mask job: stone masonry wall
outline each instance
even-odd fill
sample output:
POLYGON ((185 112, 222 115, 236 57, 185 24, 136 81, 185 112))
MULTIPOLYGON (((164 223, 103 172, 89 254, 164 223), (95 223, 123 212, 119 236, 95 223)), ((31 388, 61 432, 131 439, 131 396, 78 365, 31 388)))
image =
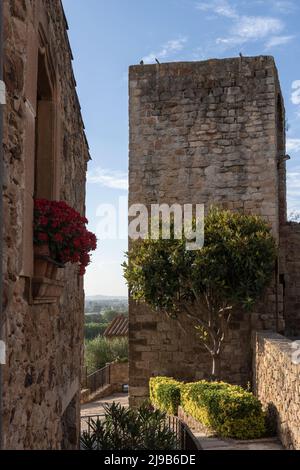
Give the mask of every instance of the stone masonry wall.
POLYGON ((254 387, 256 394, 264 406, 277 421, 277 427, 279 436, 284 446, 288 449, 295 449, 300 450, 300 429, 299 425, 300 415, 300 400, 299 396, 300 382, 300 363, 296 364, 292 363, 292 358, 293 352, 299 361, 299 351, 292 347, 293 342, 278 334, 270 332, 259 332, 256 336, 255 346, 254 369, 254 387))
POLYGON ((58 189, 57 198, 64 200, 84 215, 85 209, 85 175, 89 156, 75 86, 71 62, 72 57, 67 37, 65 20, 60 0, 4 0, 4 78, 7 89, 7 103, 5 107, 4 152, 5 164, 4 187, 4 233, 6 249, 4 259, 5 284, 4 289, 4 310, 6 318, 4 332, 7 345, 7 362, 4 369, 4 448, 9 449, 48 449, 77 448, 80 420, 79 409, 80 372, 83 338, 83 285, 75 265, 69 265, 62 271, 66 286, 58 304, 31 305, 29 291, 30 284, 30 258, 33 254, 32 241, 32 212, 34 167, 37 65, 38 52, 51 58, 50 72, 54 78, 56 94, 56 162, 59 166, 56 183, 58 189), (70 440, 66 434, 67 428, 72 429, 70 440), (42 36, 45 46, 40 50, 39 45, 42 36), (28 273, 24 267, 26 259, 29 260, 28 273))
MULTIPOLYGON (((261 215, 272 224, 274 236, 279 240, 279 216, 285 209, 282 179, 285 163, 281 163, 279 178, 278 159, 284 148, 284 127, 278 139, 278 126, 284 122, 284 112, 276 68, 272 57, 253 57, 199 62, 136 66, 130 67, 129 78, 130 104, 129 204, 142 203, 148 205, 152 203, 204 203, 207 210, 213 203, 225 208, 261 215), (281 105, 279 116, 278 101, 281 105)), ((210 371, 210 358, 199 344, 192 326, 187 322, 188 335, 182 331, 175 322, 141 304, 130 301, 130 399, 132 404, 139 403, 148 393, 148 380, 151 375, 164 374, 188 380, 205 377, 210 371)), ((274 277, 273 285, 252 315, 244 319, 237 313, 231 325, 228 339, 225 345, 221 369, 223 379, 244 384, 251 379, 251 330, 263 328, 275 329, 282 321, 281 293, 274 277)))
POLYGON ((122 363, 115 362, 110 364, 110 384, 112 385, 114 393, 115 392, 122 392, 123 385, 128 385, 129 379, 129 366, 128 362, 122 363))
POLYGON ((285 323, 285 333, 289 336, 300 336, 300 224, 291 222, 281 226, 280 246, 281 258, 281 281, 284 295, 283 300, 285 323))

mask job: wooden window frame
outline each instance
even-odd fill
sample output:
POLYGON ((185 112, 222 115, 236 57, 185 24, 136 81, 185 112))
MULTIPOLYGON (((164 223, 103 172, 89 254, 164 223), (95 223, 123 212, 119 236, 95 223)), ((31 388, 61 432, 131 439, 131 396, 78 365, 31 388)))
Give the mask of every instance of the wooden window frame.
MULTIPOLYGON (((52 154, 51 161, 52 172, 51 177, 51 189, 48 195, 47 199, 60 200, 60 169, 61 147, 61 119, 58 110, 60 93, 59 92, 60 88, 52 56, 42 21, 36 31, 34 25, 30 25, 28 32, 27 65, 25 81, 25 91, 24 95, 25 107, 25 128, 24 161, 25 179, 23 213, 22 254, 19 267, 20 275, 31 279, 34 275, 33 231, 33 215, 34 197, 39 197, 42 195, 36 192, 35 184, 36 178, 37 124, 38 102, 37 98, 38 90, 38 77, 39 59, 43 58, 45 69, 49 83, 51 87, 52 103, 52 127, 51 132, 52 138, 51 150, 52 154)), ((44 175, 44 178, 49 177, 49 175, 44 175)))

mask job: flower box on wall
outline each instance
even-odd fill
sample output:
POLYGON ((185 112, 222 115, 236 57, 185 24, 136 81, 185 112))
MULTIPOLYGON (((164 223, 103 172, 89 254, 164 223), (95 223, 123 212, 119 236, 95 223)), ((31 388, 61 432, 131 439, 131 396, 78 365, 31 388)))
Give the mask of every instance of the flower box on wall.
POLYGON ((45 244, 46 245, 36 246, 34 248, 34 275, 37 277, 45 277, 49 279, 57 280, 58 278, 59 269, 65 268, 65 265, 51 258, 50 253, 49 247, 45 244))
POLYGON ((34 277, 32 280, 32 303, 35 304, 57 303, 63 291, 64 287, 64 281, 56 281, 52 279, 34 277))
POLYGON ((87 230, 86 225, 88 221, 64 201, 54 201, 43 199, 36 199, 34 205, 34 275, 30 282, 30 294, 32 303, 57 303, 63 291, 64 283, 61 278, 64 266, 68 263, 72 263, 78 265, 78 275, 84 276, 86 267, 90 262, 90 257, 89 252, 95 250, 97 243, 96 236, 87 230))
POLYGON ((32 302, 40 304, 43 303, 57 303, 63 291, 64 283, 61 278, 61 272, 65 265, 57 262, 50 257, 50 251, 48 245, 34 246, 34 276, 32 280, 31 287, 32 302))

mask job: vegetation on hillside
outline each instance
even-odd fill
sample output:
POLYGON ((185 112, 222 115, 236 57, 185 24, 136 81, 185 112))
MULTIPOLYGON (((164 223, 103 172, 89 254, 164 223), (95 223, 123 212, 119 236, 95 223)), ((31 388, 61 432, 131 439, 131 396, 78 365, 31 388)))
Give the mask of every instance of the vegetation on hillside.
POLYGON ((97 370, 102 368, 108 363, 116 361, 128 361, 128 338, 117 338, 108 340, 108 339, 104 337, 99 336, 91 340, 85 342, 85 365, 87 366, 87 370, 88 374, 90 374, 97 370))
POLYGON ((128 298, 102 298, 95 297, 97 298, 86 297, 85 304, 85 312, 92 313, 99 313, 105 310, 111 309, 121 313, 128 310, 128 298))
POLYGON ((112 320, 117 316, 121 314, 124 315, 128 315, 128 311, 121 312, 111 309, 106 309, 101 313, 97 313, 85 315, 85 340, 95 339, 98 336, 102 336, 104 332, 112 320))
POLYGON ((91 340, 97 337, 98 336, 103 336, 104 331, 105 331, 108 326, 108 323, 102 323, 88 322, 90 323, 85 323, 84 330, 84 334, 85 340, 91 340))

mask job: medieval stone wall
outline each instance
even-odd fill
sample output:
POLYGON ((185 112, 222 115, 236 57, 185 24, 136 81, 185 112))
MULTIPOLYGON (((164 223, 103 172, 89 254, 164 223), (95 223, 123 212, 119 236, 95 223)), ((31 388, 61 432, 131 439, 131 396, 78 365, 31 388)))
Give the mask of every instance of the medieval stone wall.
POLYGON ((265 408, 269 410, 270 415, 277 424, 278 434, 284 446, 288 449, 300 449, 300 430, 299 426, 300 414, 300 402, 299 398, 300 376, 299 347, 293 347, 293 342, 286 338, 278 334, 270 332, 259 332, 256 336, 255 346, 254 367, 254 389, 265 408))
MULTIPOLYGON (((35 170, 35 155, 37 100, 38 57, 47 60, 49 74, 53 83, 53 101, 55 134, 53 198, 64 200, 84 215, 85 209, 85 177, 88 157, 89 158, 71 64, 72 56, 68 42, 64 15, 60 0, 4 0, 4 78, 7 88, 7 104, 5 108, 4 150, 5 164, 4 195, 4 233, 6 249, 4 259, 5 286, 4 291, 5 326, 4 331, 7 348, 7 362, 4 368, 4 448, 9 449, 47 449, 76 448, 79 435, 79 400, 80 372, 83 338, 83 286, 75 265, 68 265, 61 273, 66 287, 58 303, 31 305, 30 286, 33 267, 32 225, 35 170)), ((46 116, 43 128, 47 131, 50 121, 46 116)))
POLYGON ((285 333, 289 336, 296 337, 300 336, 300 224, 291 222, 281 226, 280 246, 281 262, 281 274, 280 279, 283 291, 283 303, 285 323, 285 333))
MULTIPOLYGON (((286 164, 282 159, 285 147, 284 136, 284 110, 276 68, 272 57, 254 57, 187 63, 175 63, 156 65, 132 66, 129 73, 130 109, 129 204, 140 203, 148 205, 152 203, 204 203, 207 210, 213 203, 228 209, 261 215, 272 224, 274 236, 279 240, 279 218, 284 219, 286 210, 284 173, 286 164)), ((192 326, 186 323, 187 334, 182 331, 175 322, 164 317, 161 313, 153 312, 145 306, 130 301, 130 398, 133 405, 148 395, 148 380, 151 375, 164 374, 188 380, 204 377, 210 372, 210 357, 201 349, 192 326)), ((253 314, 244 318, 237 313, 231 325, 228 339, 225 344, 221 367, 223 379, 236 383, 246 384, 251 378, 251 329, 256 328, 283 329, 281 291, 275 278, 272 286, 253 314)))

